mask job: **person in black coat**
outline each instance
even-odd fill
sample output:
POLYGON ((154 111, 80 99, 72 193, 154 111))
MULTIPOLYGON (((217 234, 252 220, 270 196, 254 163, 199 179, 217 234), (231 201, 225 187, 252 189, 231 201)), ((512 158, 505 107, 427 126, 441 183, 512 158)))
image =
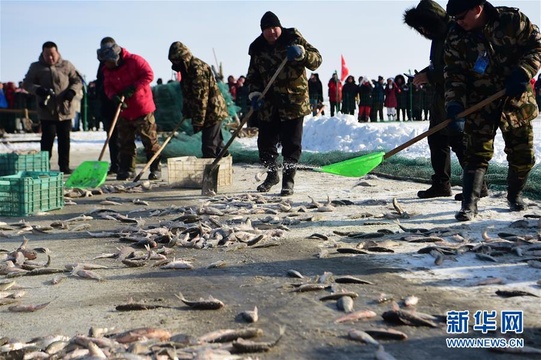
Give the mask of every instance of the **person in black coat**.
POLYGON ((323 92, 322 83, 319 77, 318 73, 312 73, 308 82, 309 96, 310 104, 312 108, 312 115, 315 116, 319 110, 318 105, 323 102, 323 92))

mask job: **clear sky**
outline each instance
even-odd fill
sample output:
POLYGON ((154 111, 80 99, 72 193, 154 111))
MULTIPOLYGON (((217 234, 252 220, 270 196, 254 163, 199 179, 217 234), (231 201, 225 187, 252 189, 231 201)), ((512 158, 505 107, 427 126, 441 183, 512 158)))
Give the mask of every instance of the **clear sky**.
MULTIPOLYGON (((178 40, 186 44, 196 56, 216 67, 216 60, 222 63, 224 76, 246 74, 249 62, 248 46, 261 33, 259 25, 261 17, 267 10, 273 11, 279 18, 283 27, 296 27, 323 56, 323 64, 316 71, 325 85, 335 70, 340 71, 340 55, 343 54, 351 73, 357 79, 361 74, 375 79, 379 75, 387 77, 425 67, 428 63, 430 42, 402 22, 403 11, 417 5, 418 1, 211 1, 18 1, 0 0, 0 82, 23 80, 31 62, 37 61, 43 43, 50 40, 56 42, 62 56, 73 63, 89 82, 95 78, 98 63, 95 52, 102 37, 110 36, 129 51, 141 55, 149 62, 155 73, 155 80, 160 76, 165 82, 173 76, 167 56, 170 43, 178 40)), ((518 7, 537 25, 541 25, 541 0, 506 1, 492 0, 492 4, 518 7)), ((447 1, 437 1, 445 8, 447 1)))

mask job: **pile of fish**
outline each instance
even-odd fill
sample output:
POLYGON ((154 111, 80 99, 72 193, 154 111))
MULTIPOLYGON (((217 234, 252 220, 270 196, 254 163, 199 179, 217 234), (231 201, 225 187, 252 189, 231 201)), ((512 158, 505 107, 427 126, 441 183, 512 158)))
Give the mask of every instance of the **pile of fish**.
MULTIPOLYGON (((14 250, 0 249, 0 274, 6 278, 0 282, 0 306, 9 305, 10 312, 33 312, 45 308, 50 302, 22 306, 19 301, 25 294, 25 288, 18 285, 14 278, 37 275, 53 274, 52 286, 69 277, 102 281, 107 279, 94 271, 108 266, 89 263, 67 264, 60 268, 52 267, 49 248, 29 248, 29 241, 25 236, 61 233, 65 231, 80 232, 86 237, 118 239, 121 244, 116 251, 97 255, 94 259, 110 258, 128 267, 155 267, 165 270, 194 270, 192 259, 174 257, 178 248, 208 249, 219 248, 231 250, 279 246, 280 240, 293 226, 312 221, 316 212, 324 213, 333 212, 337 206, 363 205, 341 200, 319 202, 312 198, 310 203, 294 204, 288 199, 257 194, 245 194, 233 196, 216 196, 199 205, 152 209, 148 202, 140 199, 130 200, 111 195, 100 201, 100 207, 75 217, 52 222, 49 226, 33 225, 24 220, 12 224, 0 223, 0 237, 23 236, 21 244, 14 250), (116 230, 96 232, 92 230, 96 221, 109 221, 119 226, 116 230), (141 208, 122 212, 113 209, 128 202, 141 208)), ((184 334, 172 334, 164 329, 146 327, 128 330, 90 328, 88 336, 50 336, 23 342, 0 337, 0 358, 15 359, 39 359, 52 357, 62 359, 90 358, 169 359, 241 359, 243 353, 265 352, 276 346, 284 334, 286 327, 280 327, 278 335, 271 341, 256 341, 250 340, 264 335, 261 328, 221 329, 197 338, 184 334)), ((394 212, 377 215, 365 213, 350 216, 396 221, 395 223, 366 221, 364 225, 384 227, 372 232, 334 230, 333 235, 315 233, 308 237, 326 242, 340 254, 359 255, 396 252, 392 249, 399 242, 413 244, 432 243, 419 249, 418 253, 433 256, 436 267, 467 253, 475 253, 475 261, 503 262, 523 261, 536 268, 541 268, 541 246, 538 221, 522 220, 508 225, 517 232, 500 232, 497 238, 491 238, 485 230, 480 239, 468 239, 461 228, 409 228, 401 224, 397 219, 409 219, 416 215, 404 210, 397 200, 393 199, 394 212), (329 240, 331 235, 357 242, 357 246, 345 246, 329 240)), ((335 301, 337 310, 345 312, 333 322, 341 324, 373 319, 378 314, 367 308, 355 311, 354 306, 358 293, 339 286, 375 285, 370 281, 349 275, 335 276, 328 272, 311 280, 295 270, 289 270, 287 276, 303 280, 289 285, 292 297, 305 292, 328 291, 318 299, 322 302, 335 301)), ((375 303, 393 302, 391 308, 380 315, 391 326, 423 326, 440 329, 446 325, 443 315, 430 315, 414 310, 419 299, 412 295, 402 298, 400 304, 383 293, 375 303)), ((392 359, 379 340, 407 340, 409 335, 393 328, 367 327, 348 331, 349 339, 373 345, 377 358, 392 359)), ((93 193, 71 188, 66 195, 69 199, 112 193, 148 191, 151 186, 145 182, 131 186, 115 187, 93 193)), ((213 297, 189 299, 179 292, 176 297, 183 304, 194 310, 219 310, 225 306, 224 302, 213 297)), ((134 311, 176 307, 157 304, 129 302, 116 306, 116 311, 134 311)), ((256 307, 236 315, 246 323, 255 323, 260 318, 256 307)), ((526 291, 501 289, 496 292, 499 296, 537 296, 526 291)), ((475 285, 504 284, 502 280, 490 278, 475 285)), ((205 266, 212 269, 227 266, 226 261, 221 260, 205 266)), ((330 255, 326 249, 318 254, 321 259, 330 255)))
POLYGON ((223 359, 243 359, 248 360, 253 358, 235 354, 264 352, 268 351, 276 345, 284 334, 285 327, 279 328, 279 334, 276 339, 269 341, 255 341, 250 339, 261 337, 265 334, 261 328, 248 327, 239 329, 222 329, 197 337, 184 334, 172 334, 165 329, 146 327, 121 331, 114 328, 96 328, 92 327, 87 335, 78 335, 71 337, 60 335, 53 335, 31 339, 27 342, 22 342, 11 339, 0 337, 0 358, 8 360, 13 359, 156 359, 202 360, 223 359))

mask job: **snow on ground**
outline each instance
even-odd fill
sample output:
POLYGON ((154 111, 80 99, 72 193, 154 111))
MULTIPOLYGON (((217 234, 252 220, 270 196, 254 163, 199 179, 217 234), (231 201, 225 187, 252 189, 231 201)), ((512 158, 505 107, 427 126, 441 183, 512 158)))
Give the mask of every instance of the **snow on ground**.
MULTIPOLYGON (((304 124, 303 151, 321 152, 338 151, 347 152, 370 151, 388 151, 402 144, 427 130, 429 125, 428 121, 388 122, 366 123, 358 123, 355 116, 339 114, 333 117, 324 116, 316 117, 307 117, 304 124)), ((85 152, 90 148, 102 147, 106 136, 104 131, 92 131, 88 132, 72 132, 71 139, 71 152, 85 152)), ((429 158, 428 142, 424 139, 395 155, 410 158, 429 158)), ((8 145, 0 142, 0 152, 7 152, 21 150, 39 150, 39 143, 12 143, 8 145)), ((503 150, 505 145, 499 131, 495 141, 495 149, 493 163, 506 164, 506 156, 503 150)), ((236 140, 246 148, 257 149, 256 138, 241 138, 236 140)), ((541 116, 533 121, 535 139, 539 139, 541 135, 541 116)), ((535 146, 537 162, 541 161, 541 142, 535 140, 535 146)), ((25 136, 36 138, 36 134, 27 134, 23 135, 17 134, 18 138, 25 136)), ((11 134, 7 134, 8 139, 11 134)))

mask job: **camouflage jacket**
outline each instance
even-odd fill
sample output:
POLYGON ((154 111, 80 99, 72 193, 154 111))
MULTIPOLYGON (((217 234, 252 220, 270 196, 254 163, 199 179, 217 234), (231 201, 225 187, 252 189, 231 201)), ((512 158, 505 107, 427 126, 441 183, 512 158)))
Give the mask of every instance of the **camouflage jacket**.
MULTIPOLYGON (((495 7, 487 2, 484 9, 488 16, 488 21, 484 28, 474 31, 465 31, 457 24, 452 25, 445 43, 444 55, 445 67, 445 103, 457 102, 467 108, 483 100, 504 88, 506 79, 515 67, 519 67, 531 78, 537 73, 541 65, 541 35, 537 26, 531 23, 529 19, 517 9, 505 7, 495 7), (474 66, 479 56, 486 55, 489 60, 485 71, 481 74, 474 71, 474 66)), ((494 102, 485 108, 484 113, 495 114, 500 113, 503 120, 513 127, 519 127, 539 115, 532 89, 530 84, 526 90, 519 99, 506 99, 502 101, 494 102)))
POLYGON ((229 116, 227 109, 226 103, 217 83, 213 72, 210 66, 200 59, 195 57, 187 47, 179 42, 179 46, 182 46, 178 50, 183 62, 186 71, 182 73, 181 84, 183 99, 183 113, 184 117, 192 120, 192 125, 200 127, 208 127, 224 120, 229 116))
POLYGON ((275 45, 269 45, 261 34, 249 47, 250 63, 246 79, 250 92, 262 92, 286 56, 287 47, 295 44, 303 46, 305 50, 305 58, 300 61, 289 61, 273 83, 265 97, 264 102, 260 110, 260 120, 269 122, 273 112, 278 111, 279 117, 284 120, 300 118, 311 113, 311 108, 309 102, 308 82, 305 68, 315 71, 322 62, 322 58, 318 50, 308 43, 295 28, 283 28, 282 33, 275 45))

